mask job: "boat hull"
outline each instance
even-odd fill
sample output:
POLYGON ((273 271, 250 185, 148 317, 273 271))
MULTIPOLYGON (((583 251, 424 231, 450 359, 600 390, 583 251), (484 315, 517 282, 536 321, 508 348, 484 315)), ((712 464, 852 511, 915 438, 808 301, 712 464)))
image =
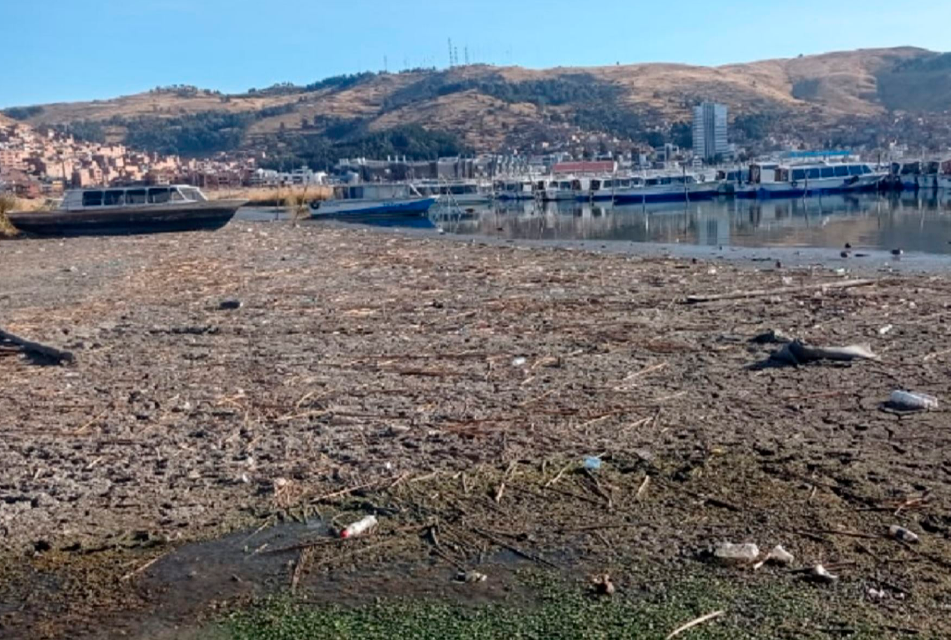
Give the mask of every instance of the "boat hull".
POLYGON ((12 225, 23 233, 48 236, 121 235, 128 235, 206 230, 211 231, 220 229, 232 219, 237 211, 246 201, 229 200, 186 204, 164 205, 153 205, 142 207, 124 207, 67 211, 37 212, 17 212, 7 215, 12 225))
POLYGON ((769 183, 758 185, 757 196, 761 198, 782 197, 801 197, 875 190, 885 175, 872 174, 872 175, 857 176, 853 179, 831 178, 811 181, 807 184, 783 183, 769 183))
POLYGON ((391 216, 425 216, 436 202, 436 198, 430 197, 428 198, 398 198, 389 200, 371 201, 350 201, 344 200, 319 202, 312 214, 313 219, 344 217, 391 216))

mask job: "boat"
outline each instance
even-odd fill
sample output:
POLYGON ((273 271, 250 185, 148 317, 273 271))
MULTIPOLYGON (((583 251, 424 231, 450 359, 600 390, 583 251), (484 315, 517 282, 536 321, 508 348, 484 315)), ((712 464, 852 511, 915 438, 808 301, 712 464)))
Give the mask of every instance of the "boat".
POLYGON ((413 188, 422 196, 437 197, 451 204, 462 205, 469 205, 486 204, 492 200, 492 191, 489 185, 473 181, 454 181, 450 182, 430 181, 422 181, 413 184, 413 188))
POLYGON ((750 180, 756 187, 757 197, 793 197, 874 190, 883 179, 887 176, 886 172, 873 170, 868 164, 858 163, 816 163, 798 165, 752 164, 750 171, 750 180))
POLYGON ((653 175, 643 178, 632 179, 632 185, 630 189, 616 191, 615 202, 631 204, 636 203, 690 201, 713 198, 718 194, 719 184, 715 181, 707 181, 704 176, 697 176, 690 174, 675 174, 673 175, 653 175))
POLYGON ((606 178, 591 178, 588 194, 582 199, 596 201, 606 201, 615 200, 618 193, 622 193, 630 191, 634 186, 638 179, 629 177, 610 177, 606 178))
POLYGON ((590 179, 584 178, 579 178, 567 177, 565 178, 551 178, 540 180, 536 183, 536 192, 540 194, 543 201, 547 202, 570 201, 587 198, 587 194, 590 184, 590 179))
POLYGON ((716 179, 718 183, 717 190, 719 195, 738 198, 749 198, 756 197, 757 187, 750 181, 750 170, 748 169, 736 169, 722 170, 718 171, 716 179))
POLYGON ((43 212, 13 212, 7 215, 12 225, 23 233, 57 236, 97 235, 115 235, 220 229, 227 224, 246 200, 209 200, 198 188, 187 185, 91 188, 68 191, 58 210, 43 212))
POLYGON ((499 180, 494 183, 493 187, 496 197, 501 200, 535 200, 534 183, 532 180, 524 179, 519 180, 499 180))
POLYGON ((901 163, 893 163, 891 167, 891 177, 893 183, 900 183, 902 189, 908 191, 925 191, 939 188, 939 180, 941 168, 943 163, 939 161, 913 161, 901 163))
POLYGON ((425 216, 433 205, 437 202, 438 197, 422 195, 408 184, 396 183, 365 183, 353 185, 341 185, 334 188, 334 197, 328 200, 311 202, 312 218, 378 216, 425 216))

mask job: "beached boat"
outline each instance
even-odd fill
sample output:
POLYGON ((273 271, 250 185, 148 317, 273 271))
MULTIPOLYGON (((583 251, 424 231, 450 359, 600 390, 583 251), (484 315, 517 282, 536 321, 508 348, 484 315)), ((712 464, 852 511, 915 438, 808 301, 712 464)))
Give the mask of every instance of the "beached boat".
POLYGON ((218 229, 227 224, 246 200, 208 200, 198 188, 186 185, 170 186, 83 189, 68 192, 58 210, 46 212, 15 212, 8 214, 9 221, 22 232, 40 235, 64 236, 134 234, 218 229))
POLYGON ((492 200, 492 191, 489 185, 473 181, 455 181, 451 182, 423 181, 412 184, 414 188, 421 196, 436 197, 450 204, 467 205, 486 204, 492 200))
POLYGON ((334 187, 334 199, 311 202, 312 218, 377 216, 425 216, 438 199, 434 196, 424 196, 407 184, 384 183, 380 184, 366 183, 334 187))
POLYGON ((858 163, 846 163, 830 164, 821 163, 817 164, 787 165, 751 165, 750 180, 756 187, 757 197, 793 197, 874 190, 886 176, 886 172, 873 170, 868 164, 858 163))

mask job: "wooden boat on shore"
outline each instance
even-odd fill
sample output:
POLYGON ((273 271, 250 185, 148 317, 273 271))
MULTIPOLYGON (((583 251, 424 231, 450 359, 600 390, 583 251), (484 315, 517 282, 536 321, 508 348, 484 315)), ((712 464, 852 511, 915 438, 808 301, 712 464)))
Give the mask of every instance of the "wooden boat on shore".
POLYGON ((230 221, 246 200, 227 200, 209 201, 198 188, 186 185, 169 186, 83 189, 68 192, 59 209, 54 211, 14 212, 7 215, 11 224, 23 233, 52 236, 104 235, 119 235, 220 229, 230 221))

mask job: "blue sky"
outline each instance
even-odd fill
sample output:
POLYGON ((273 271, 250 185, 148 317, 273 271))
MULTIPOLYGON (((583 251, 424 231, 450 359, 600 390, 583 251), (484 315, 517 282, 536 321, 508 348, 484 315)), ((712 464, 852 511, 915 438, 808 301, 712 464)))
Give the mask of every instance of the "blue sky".
POLYGON ((951 49, 951 1, 921 0, 911 4, 894 0, 757 2, 749 0, 604 0, 588 2, 561 0, 396 1, 367 0, 0 0, 0 106, 105 98, 138 92, 155 86, 182 83, 234 92, 284 81, 303 83, 342 73, 383 69, 385 56, 391 71, 407 66, 447 66, 449 37, 453 38, 461 62, 467 45, 471 61, 541 67, 662 61, 712 65, 864 47, 914 45, 938 50, 951 49))

